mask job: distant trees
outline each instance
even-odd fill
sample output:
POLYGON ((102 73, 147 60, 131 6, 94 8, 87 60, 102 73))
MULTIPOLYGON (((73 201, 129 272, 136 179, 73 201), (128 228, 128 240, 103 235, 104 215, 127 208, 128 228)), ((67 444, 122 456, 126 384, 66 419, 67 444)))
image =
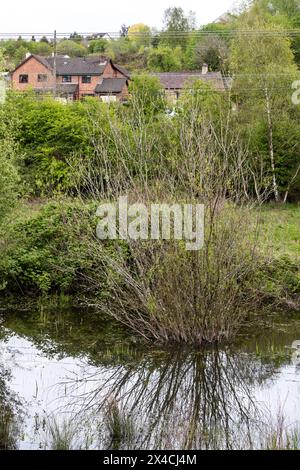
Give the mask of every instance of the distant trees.
POLYGON ((142 23, 138 23, 131 26, 128 30, 128 37, 131 41, 135 43, 138 48, 142 46, 147 46, 148 48, 151 44, 151 29, 149 26, 142 23))
POLYGON ((98 38, 100 39, 94 39, 89 41, 88 45, 88 49, 90 53, 104 53, 108 45, 108 41, 102 38, 98 38))
POLYGON ((181 7, 171 7, 166 10, 164 14, 164 31, 162 34, 162 41, 171 47, 175 47, 179 45, 184 48, 185 48, 188 38, 186 34, 196 28, 195 20, 195 16, 191 11, 187 16, 181 7))
POLYGON ((152 70, 166 72, 180 70, 181 66, 181 59, 180 61, 181 50, 180 46, 174 50, 167 46, 161 46, 154 48, 149 51, 147 64, 149 69, 152 70))
POLYGON ((220 36, 216 35, 211 35, 204 37, 204 39, 196 44, 194 52, 194 63, 199 69, 204 63, 208 64, 209 70, 214 71, 225 71, 227 67, 229 58, 229 48, 227 44, 220 36))
POLYGON ((57 50, 58 54, 64 55, 68 55, 71 57, 78 57, 87 55, 88 51, 86 47, 83 45, 76 42, 72 40, 63 40, 59 42, 57 46, 57 50))

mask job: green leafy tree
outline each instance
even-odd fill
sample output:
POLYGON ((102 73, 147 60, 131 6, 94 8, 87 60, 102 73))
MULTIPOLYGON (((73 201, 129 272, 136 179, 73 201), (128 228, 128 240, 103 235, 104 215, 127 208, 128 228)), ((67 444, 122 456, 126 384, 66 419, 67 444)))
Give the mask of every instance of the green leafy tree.
POLYGON ((180 70, 181 68, 181 49, 176 48, 176 52, 174 54, 174 50, 169 47, 165 46, 160 46, 149 51, 147 62, 148 68, 151 70, 165 72, 180 70))
POLYGON ((138 23, 131 26, 128 31, 128 36, 129 40, 135 43, 137 48, 139 48, 142 46, 149 47, 151 43, 152 36, 150 27, 142 23, 138 23))
POLYGON ((89 41, 88 46, 89 52, 92 53, 104 53, 108 45, 108 44, 107 40, 100 38, 98 39, 94 39, 89 41))
POLYGON ((188 37, 187 33, 191 31, 195 26, 195 20, 194 15, 191 11, 187 17, 181 7, 171 7, 165 11, 163 20, 164 24, 164 31, 162 34, 162 39, 163 43, 171 47, 175 47, 179 45, 183 48, 185 48, 187 43, 188 37))
POLYGON ((231 58, 231 70, 234 76, 234 85, 233 89, 236 94, 239 109, 238 120, 240 128, 245 130, 247 137, 250 141, 252 155, 259 155, 266 164, 270 177, 273 194, 277 202, 282 197, 286 198, 287 191, 291 191, 291 182, 296 185, 300 161, 299 145, 293 146, 293 156, 284 141, 285 134, 296 143, 295 137, 291 137, 293 133, 299 134, 300 127, 295 125, 295 117, 299 110, 292 103, 292 85, 299 75, 294 59, 289 38, 285 34, 283 28, 273 23, 270 15, 266 14, 259 4, 255 4, 250 11, 242 15, 239 23, 240 31, 238 30, 232 45, 231 58))
POLYGON ((164 92, 158 79, 155 77, 144 74, 134 76, 130 85, 131 101, 130 99, 131 108, 142 110, 143 113, 148 116, 159 113, 166 109, 166 104, 164 92))
POLYGON ((86 47, 72 40, 63 40, 59 42, 57 46, 57 50, 58 54, 65 55, 67 55, 71 57, 78 57, 86 55, 88 51, 86 47))

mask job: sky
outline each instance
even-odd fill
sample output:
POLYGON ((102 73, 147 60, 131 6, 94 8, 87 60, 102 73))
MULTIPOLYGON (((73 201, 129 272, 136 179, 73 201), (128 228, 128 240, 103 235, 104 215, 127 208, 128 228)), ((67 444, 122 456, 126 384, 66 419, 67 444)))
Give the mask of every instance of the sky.
POLYGON ((47 2, 39 0, 8 1, 1 2, 0 25, 0 33, 13 33, 26 32, 31 33, 50 32, 55 29, 59 32, 112 32, 119 31, 121 24, 130 25, 141 22, 153 27, 161 28, 163 13, 169 6, 180 6, 187 12, 192 11, 196 12, 198 26, 215 20, 219 16, 229 10, 233 4, 233 0, 151 0, 147 1, 137 0, 113 0, 109 1, 91 0, 82 1, 78 0, 51 0, 47 2))

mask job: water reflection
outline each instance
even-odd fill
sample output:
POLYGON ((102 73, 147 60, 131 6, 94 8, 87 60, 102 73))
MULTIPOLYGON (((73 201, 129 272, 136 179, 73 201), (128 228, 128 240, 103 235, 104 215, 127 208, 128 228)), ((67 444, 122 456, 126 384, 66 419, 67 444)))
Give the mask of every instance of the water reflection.
POLYGON ((300 369, 300 340, 297 340, 293 342, 291 348, 293 352, 292 353, 292 361, 294 365, 299 367, 300 369))
POLYGON ((7 385, 11 377, 10 373, 1 362, 1 349, 0 352, 0 450, 12 450, 17 448, 18 424, 18 420, 21 421, 21 416, 19 410, 19 404, 15 395, 9 389, 7 385))
MULTIPOLYGON (((262 332, 243 339, 234 348, 208 349, 204 351, 146 350, 132 346, 130 337, 124 336, 107 321, 97 321, 94 316, 69 312, 64 314, 41 319, 36 314, 20 317, 8 314, 1 329, 0 346, 5 367, 0 374, 0 414, 2 423, 9 422, 6 447, 35 448, 172 449, 207 449, 258 448, 266 446, 265 433, 272 427, 278 416, 278 406, 284 402, 286 408, 282 411, 289 425, 299 420, 299 402, 300 390, 298 380, 300 342, 294 339, 300 328, 300 323, 277 334, 262 332), (26 411, 23 427, 16 409, 16 393, 26 411), (7 422, 1 416, 10 417, 7 422)), ((0 447, 2 442, 0 427, 0 447)))
MULTIPOLYGON (((185 353, 172 351, 161 356, 151 355, 107 371, 100 370, 96 373, 85 368, 84 374, 74 380, 72 392, 76 397, 76 402, 84 413, 91 412, 94 417, 98 414, 104 422, 110 420, 110 431, 102 436, 102 444, 122 448, 179 448, 184 449, 253 447, 253 432, 259 428, 261 416, 253 395, 255 385, 270 377, 274 371, 248 355, 236 354, 231 351, 210 350, 202 353, 185 353), (130 442, 123 442, 118 433, 117 443, 114 437, 113 420, 119 421, 126 416, 131 422, 135 430, 130 442), (82 393, 82 384, 93 383, 93 389, 86 393, 82 393), (119 413, 119 417, 109 416, 119 413)), ((69 380, 68 387, 73 383, 69 380)))

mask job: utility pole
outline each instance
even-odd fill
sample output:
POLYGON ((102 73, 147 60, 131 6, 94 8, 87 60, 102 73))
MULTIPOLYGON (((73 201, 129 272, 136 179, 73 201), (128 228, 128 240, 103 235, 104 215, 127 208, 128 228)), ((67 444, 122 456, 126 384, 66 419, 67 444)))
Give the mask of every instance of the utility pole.
POLYGON ((54 40, 53 47, 54 45, 53 56, 53 68, 54 80, 54 84, 53 91, 54 97, 56 97, 57 85, 57 34, 55 29, 54 31, 54 40))

